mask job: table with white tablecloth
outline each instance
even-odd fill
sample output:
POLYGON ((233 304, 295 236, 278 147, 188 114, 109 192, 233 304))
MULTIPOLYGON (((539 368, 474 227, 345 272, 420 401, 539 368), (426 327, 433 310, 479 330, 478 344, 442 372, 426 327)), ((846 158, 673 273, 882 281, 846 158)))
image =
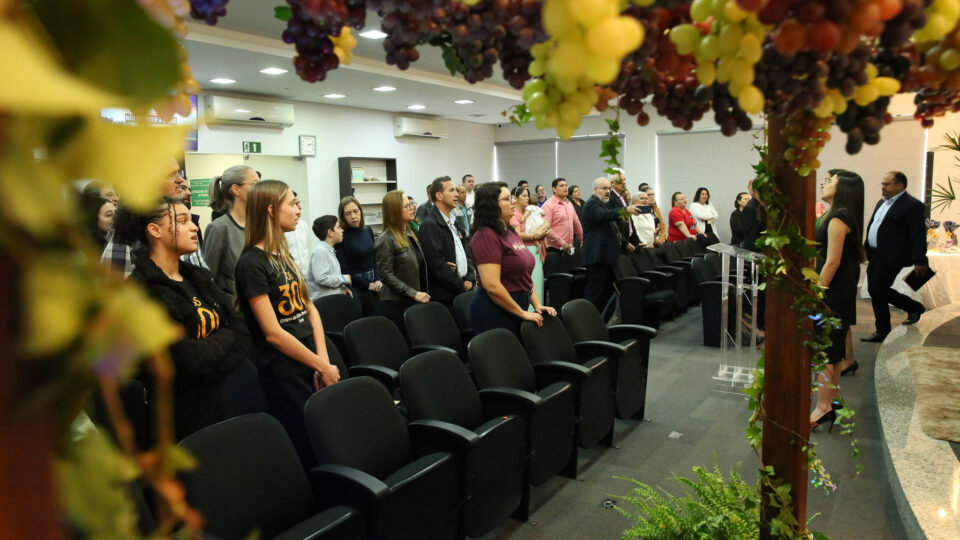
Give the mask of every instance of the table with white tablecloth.
MULTIPOLYGON (((930 268, 937 274, 917 291, 913 291, 902 279, 914 270, 912 266, 904 268, 898 275, 893 284, 893 288, 915 300, 920 301, 928 310, 953 303, 960 303, 960 253, 927 252, 927 256, 930 268)), ((861 273, 863 277, 860 294, 861 298, 869 298, 865 264, 861 273)))

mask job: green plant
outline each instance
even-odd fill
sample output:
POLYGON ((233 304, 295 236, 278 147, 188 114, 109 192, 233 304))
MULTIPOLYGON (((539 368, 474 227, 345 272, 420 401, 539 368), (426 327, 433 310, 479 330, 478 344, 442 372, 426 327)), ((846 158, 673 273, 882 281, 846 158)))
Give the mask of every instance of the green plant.
POLYGON ((623 532, 623 538, 692 540, 735 539, 753 539, 759 536, 760 508, 760 499, 758 487, 746 483, 739 474, 739 465, 730 473, 729 480, 725 479, 715 460, 712 472, 702 467, 693 467, 694 479, 673 475, 673 479, 680 485, 684 495, 675 496, 661 488, 655 488, 638 481, 623 478, 636 486, 621 498, 637 509, 635 514, 617 505, 618 511, 635 521, 635 526, 623 532))
MULTIPOLYGON (((945 184, 939 183, 932 189, 930 206, 932 210, 939 210, 941 213, 950 208, 951 204, 956 200, 956 194, 953 185, 954 178, 947 176, 945 184)), ((960 132, 956 132, 952 135, 947 132, 944 137, 948 143, 937 146, 937 149, 942 149, 951 150, 956 153, 954 158, 960 166, 960 132)))

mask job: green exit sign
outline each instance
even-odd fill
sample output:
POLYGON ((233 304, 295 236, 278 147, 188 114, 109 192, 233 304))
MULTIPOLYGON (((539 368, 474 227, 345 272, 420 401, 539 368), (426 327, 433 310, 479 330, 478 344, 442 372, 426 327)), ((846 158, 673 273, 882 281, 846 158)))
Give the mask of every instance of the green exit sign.
POLYGON ((260 154, 262 149, 261 142, 245 141, 242 143, 243 149, 243 153, 248 154, 260 154))

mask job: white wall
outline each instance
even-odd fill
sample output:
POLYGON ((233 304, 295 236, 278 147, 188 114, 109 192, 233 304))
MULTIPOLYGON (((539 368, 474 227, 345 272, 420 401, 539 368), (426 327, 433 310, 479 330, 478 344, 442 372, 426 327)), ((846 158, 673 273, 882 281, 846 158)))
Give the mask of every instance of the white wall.
POLYGON ((342 157, 397 158, 398 187, 422 202, 426 199, 425 188, 436 176, 449 175, 457 181, 466 173, 473 174, 479 183, 492 178, 493 162, 494 125, 447 120, 450 137, 444 140, 398 139, 393 136, 393 113, 302 102, 295 102, 296 123, 292 128, 276 129, 254 127, 200 125, 198 129, 198 154, 241 154, 243 141, 261 141, 263 156, 298 156, 298 136, 302 134, 317 136, 317 156, 305 158, 307 193, 300 193, 307 221, 325 214, 335 214, 340 197, 337 158, 342 157))

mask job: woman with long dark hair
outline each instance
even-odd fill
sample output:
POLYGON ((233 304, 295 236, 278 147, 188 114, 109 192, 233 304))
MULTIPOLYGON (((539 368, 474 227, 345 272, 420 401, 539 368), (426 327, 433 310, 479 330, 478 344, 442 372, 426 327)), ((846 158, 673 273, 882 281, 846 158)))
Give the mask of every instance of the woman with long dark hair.
POLYGON ((578 185, 574 185, 569 187, 569 197, 568 197, 573 205, 576 214, 579 220, 581 217, 582 208, 584 203, 582 199, 582 195, 580 187, 578 185))
POLYGON ((697 230, 702 234, 715 233, 714 227, 719 214, 710 202, 710 194, 708 188, 701 187, 696 190, 693 201, 689 206, 689 211, 696 221, 695 226, 697 230))
POLYGON ((109 200, 101 197, 98 193, 89 193, 85 191, 80 196, 81 228, 88 232, 91 238, 102 253, 106 245, 106 236, 110 229, 117 209, 115 204, 109 200))
POLYGON ((731 239, 730 244, 735 246, 740 244, 743 240, 743 232, 742 211, 744 207, 750 199, 750 194, 746 192, 742 192, 737 194, 735 201, 735 207, 730 217, 731 239))
POLYGON ((257 172, 248 166, 236 165, 226 169, 222 175, 214 179, 210 185, 210 195, 211 205, 224 208, 225 213, 212 221, 207 227, 204 233, 203 255, 214 278, 214 283, 223 291, 232 296, 236 295, 235 278, 235 265, 244 247, 248 192, 259 180, 257 172))
MULTIPOLYGON (((228 296, 212 285, 212 276, 209 271, 181 260, 180 256, 194 252, 198 249, 197 234, 199 230, 192 222, 189 210, 180 202, 164 197, 153 210, 142 214, 121 207, 114 222, 115 239, 127 245, 140 246, 133 254, 136 265, 130 277, 142 284, 150 296, 164 306, 171 317, 183 329, 183 337, 170 346, 169 352, 175 371, 173 386, 173 419, 177 441, 204 427, 226 419, 228 411, 228 402, 224 386, 227 375, 249 351, 249 337, 228 296)), ((153 385, 151 376, 145 375, 149 407, 153 407, 153 385)))
POLYGON ((535 266, 535 257, 524 244, 523 240, 510 224, 515 211, 510 192, 505 183, 491 182, 480 185, 475 196, 473 232, 470 247, 479 275, 479 286, 470 303, 469 314, 472 328, 476 334, 495 328, 506 328, 519 336, 521 323, 526 319, 542 326, 543 314, 555 316, 557 312, 553 308, 541 305, 539 298, 533 289, 532 272, 535 266), (531 305, 535 311, 527 311, 531 305))
POLYGON ((831 206, 817 228, 815 238, 819 245, 817 264, 821 286, 828 287, 823 299, 831 314, 841 320, 841 327, 831 332, 831 346, 826 350, 828 364, 818 376, 817 404, 810 416, 811 428, 824 423, 833 423, 836 419, 833 401, 837 395, 837 386, 842 368, 839 364, 844 355, 845 339, 851 325, 855 324, 857 287, 863 255, 862 245, 864 186, 861 176, 849 171, 838 169, 830 171, 822 186, 821 198, 831 206))
POLYGON ((535 264, 532 273, 533 289, 538 295, 542 293, 544 280, 542 264, 546 257, 546 244, 545 239, 550 230, 550 225, 541 218, 536 223, 543 223, 536 227, 533 223, 529 228, 528 223, 531 212, 528 208, 530 202, 529 189, 525 187, 517 187, 513 193, 515 204, 514 214, 510 219, 509 223, 523 240, 527 247, 534 256, 535 264))
POLYGON ((338 209, 338 215, 343 233, 343 240, 335 248, 343 272, 351 276, 351 288, 356 304, 363 315, 370 316, 379 314, 379 294, 383 285, 377 269, 375 254, 375 240, 373 230, 366 225, 359 201, 353 195, 341 199, 338 209))
POLYGON ((247 195, 247 217, 243 252, 236 264, 237 301, 246 319, 255 347, 255 360, 259 367, 261 386, 271 412, 286 429, 304 466, 308 468, 315 463, 303 415, 305 403, 317 389, 338 382, 340 376, 337 368, 330 363, 326 348, 323 326, 317 311, 310 299, 303 275, 291 257, 284 233, 295 230, 301 212, 293 193, 285 183, 277 180, 263 180, 252 187, 247 195))

